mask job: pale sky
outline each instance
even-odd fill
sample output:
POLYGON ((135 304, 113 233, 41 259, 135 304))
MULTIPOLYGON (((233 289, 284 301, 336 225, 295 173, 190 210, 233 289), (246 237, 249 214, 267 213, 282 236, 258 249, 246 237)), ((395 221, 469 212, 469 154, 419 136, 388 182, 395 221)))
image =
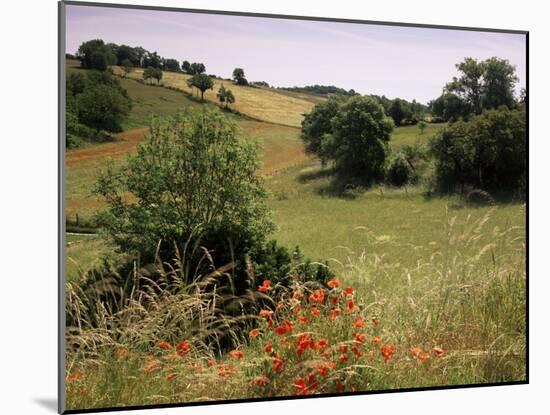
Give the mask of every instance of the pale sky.
POLYGON ((98 38, 110 43, 140 46, 163 57, 205 63, 207 73, 230 78, 234 67, 243 67, 248 81, 265 81, 274 86, 334 85, 364 94, 385 95, 390 98, 398 97, 425 103, 439 96, 445 83, 457 74, 455 64, 467 57, 485 59, 494 56, 507 59, 515 66, 519 81, 517 89, 525 86, 526 70, 526 39, 524 34, 513 34, 359 24, 205 14, 68 5, 66 9, 66 51, 74 54, 82 42, 98 38))

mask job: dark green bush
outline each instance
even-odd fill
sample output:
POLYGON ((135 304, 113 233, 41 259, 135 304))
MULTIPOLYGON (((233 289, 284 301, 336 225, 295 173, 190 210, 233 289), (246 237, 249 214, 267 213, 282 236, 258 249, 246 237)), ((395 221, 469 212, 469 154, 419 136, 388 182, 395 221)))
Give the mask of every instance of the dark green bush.
POLYGON ((390 162, 386 172, 386 181, 390 184, 398 187, 402 186, 406 184, 411 180, 412 176, 411 169, 403 153, 399 152, 394 156, 390 162))

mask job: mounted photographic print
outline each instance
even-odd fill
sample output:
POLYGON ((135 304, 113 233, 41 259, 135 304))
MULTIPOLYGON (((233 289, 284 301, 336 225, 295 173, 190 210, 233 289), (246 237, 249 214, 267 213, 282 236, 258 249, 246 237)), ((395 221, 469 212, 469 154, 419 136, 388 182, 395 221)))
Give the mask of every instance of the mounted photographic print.
POLYGON ((527 330, 528 66, 528 32, 441 26, 70 2, 60 2, 60 9, 60 356, 59 393, 60 413, 173 406, 526 383, 528 379, 527 330))

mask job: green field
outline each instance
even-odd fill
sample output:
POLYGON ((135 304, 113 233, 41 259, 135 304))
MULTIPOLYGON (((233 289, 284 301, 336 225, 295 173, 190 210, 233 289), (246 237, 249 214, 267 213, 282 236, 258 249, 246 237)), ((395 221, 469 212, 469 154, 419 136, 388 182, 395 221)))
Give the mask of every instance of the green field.
MULTIPOLYGON (((133 340, 108 342, 109 319, 101 326, 70 337, 76 344, 93 345, 94 357, 89 363, 76 352, 70 356, 66 379, 69 409, 183 402, 296 394, 295 377, 331 358, 336 369, 327 377, 319 380, 319 391, 334 391, 339 379, 345 379, 345 390, 373 390, 525 380, 525 204, 518 202, 468 205, 458 196, 428 196, 422 183, 398 188, 381 185, 342 196, 333 190, 333 177, 315 158, 305 155, 300 136, 300 111, 321 100, 316 96, 266 88, 234 88, 244 94, 238 111, 250 116, 228 114, 241 129, 241 138, 258 143, 263 165, 261 171, 270 194, 268 202, 277 230, 270 236, 292 251, 298 245, 303 254, 314 261, 326 261, 342 284, 354 287, 355 312, 334 317, 327 302, 320 319, 298 320, 298 313, 289 310, 296 305, 288 298, 281 312, 296 328, 287 340, 293 346, 300 331, 331 339, 334 355, 320 356, 310 349, 302 360, 265 322, 258 323, 261 334, 258 340, 235 336, 244 359, 207 350, 200 345, 181 358, 174 352, 174 344, 159 348, 159 339, 179 324, 190 324, 186 313, 200 320, 201 327, 221 318, 207 313, 212 299, 191 293, 146 296, 155 307, 145 310, 139 307, 109 318, 124 319, 117 336, 133 340), (269 365, 264 348, 268 340, 288 363, 285 374, 268 370, 273 387, 258 389, 250 382, 269 365), (368 340, 348 363, 336 351, 358 343, 353 319, 359 317, 369 323, 363 330, 368 340), (269 106, 257 109, 255 105, 276 96, 280 111, 270 113, 269 106), (379 341, 396 349, 392 360, 381 359, 379 341), (411 348, 431 353, 423 361, 411 354, 411 348), (218 371, 232 366, 231 377, 218 371)), ((88 221, 105 205, 90 193, 107 158, 120 166, 145 138, 150 115, 172 115, 183 108, 214 104, 197 102, 183 93, 129 79, 120 80, 135 104, 117 141, 66 151, 66 217, 88 221)), ((67 234, 67 289, 72 290, 86 271, 100 265, 103 257, 113 258, 115 248, 97 235, 67 234)), ((392 154, 406 145, 423 145, 446 124, 428 124, 422 135, 418 126, 395 127, 389 142, 392 154)), ((164 82, 180 87, 186 76, 168 73, 164 82)), ((311 303, 304 302, 304 313, 311 312, 311 303)), ((212 90, 206 97, 213 102, 212 90)), ((342 306, 350 299, 343 296, 342 306)))

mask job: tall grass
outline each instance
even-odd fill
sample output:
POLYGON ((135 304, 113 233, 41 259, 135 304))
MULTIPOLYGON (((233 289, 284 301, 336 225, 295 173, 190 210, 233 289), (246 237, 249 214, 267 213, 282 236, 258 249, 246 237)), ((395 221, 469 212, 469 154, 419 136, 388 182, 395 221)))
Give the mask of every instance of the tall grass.
POLYGON ((184 267, 156 264, 160 278, 137 268, 133 276, 141 282, 125 295, 116 281, 99 280, 98 285, 85 291, 73 284, 67 284, 68 317, 74 322, 67 330, 67 387, 68 409, 246 398, 346 391, 357 391, 525 380, 525 235, 522 226, 490 227, 492 210, 480 218, 468 219, 460 228, 449 214, 441 230, 444 243, 414 246, 408 243, 398 247, 419 258, 415 265, 403 264, 384 254, 391 241, 369 234, 367 249, 331 266, 338 276, 319 303, 310 295, 319 291, 319 287, 298 282, 289 289, 274 287, 264 294, 253 286, 241 297, 232 296, 230 269, 221 269, 186 285, 181 274, 184 267), (277 301, 269 301, 272 292, 278 292, 277 301), (258 308, 266 310, 263 314, 251 313, 258 308), (225 277, 230 285, 218 283, 225 277))

